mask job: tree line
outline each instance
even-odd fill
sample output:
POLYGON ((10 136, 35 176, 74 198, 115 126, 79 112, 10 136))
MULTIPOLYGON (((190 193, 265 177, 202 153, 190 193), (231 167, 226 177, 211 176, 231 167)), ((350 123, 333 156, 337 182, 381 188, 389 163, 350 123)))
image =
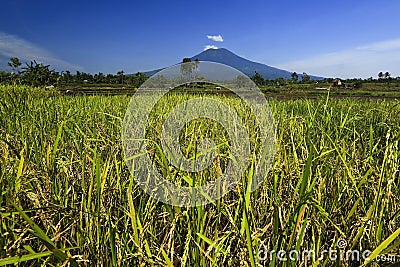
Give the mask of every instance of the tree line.
POLYGON ((58 72, 50 68, 50 65, 44 65, 43 63, 39 63, 34 60, 29 62, 25 62, 24 66, 17 57, 12 57, 7 64, 12 70, 11 72, 0 71, 0 83, 17 84, 21 84, 35 86, 58 86, 74 84, 82 84, 86 83, 95 84, 117 84, 133 86, 137 88, 149 78, 146 75, 138 71, 135 75, 125 75, 123 69, 115 74, 105 74, 101 72, 94 74, 77 71, 74 74, 69 71, 64 71, 58 72))
MULTIPOLYGON (((336 78, 325 78, 321 80, 313 80, 307 73, 303 72, 302 74, 298 74, 294 71, 291 75, 291 78, 287 79, 282 78, 272 79, 264 79, 262 75, 256 72, 250 79, 259 86, 284 86, 292 84, 310 84, 318 82, 327 83, 332 83, 336 78)), ((378 82, 383 83, 400 82, 400 77, 392 78, 390 73, 386 71, 387 72, 379 72, 377 79, 370 77, 366 79, 357 78, 347 79, 341 80, 345 83, 353 84, 357 88, 361 87, 363 83, 369 83, 378 82)))
MULTIPOLYGON (((0 83, 17 84, 21 84, 35 86, 55 86, 59 87, 65 85, 90 83, 88 84, 118 84, 131 86, 137 88, 141 86, 148 78, 145 74, 138 72, 133 75, 126 75, 123 70, 119 71, 115 74, 105 74, 101 72, 94 74, 77 71, 72 74, 69 70, 58 72, 50 68, 50 65, 45 65, 34 60, 29 62, 25 62, 24 66, 17 57, 12 57, 7 64, 12 70, 11 72, 0 71, 0 83)), ((290 79, 278 78, 272 80, 264 79, 262 75, 257 72, 250 79, 259 86, 283 86, 293 84, 311 84, 319 81, 312 80, 310 76, 304 72, 302 74, 292 73, 290 79)), ((371 77, 367 79, 350 79, 344 80, 344 82, 351 83, 357 88, 361 87, 363 83, 374 82, 382 82, 389 83, 395 81, 400 82, 400 77, 392 78, 390 72, 378 72, 378 80, 371 77)), ((188 75, 192 74, 192 69, 197 69, 199 61, 194 61, 192 65, 185 64, 189 69, 181 69, 182 73, 188 75)), ((331 83, 335 78, 326 78, 320 82, 326 82, 331 83)), ((182 62, 185 63, 191 62, 190 58, 184 58, 182 62)))

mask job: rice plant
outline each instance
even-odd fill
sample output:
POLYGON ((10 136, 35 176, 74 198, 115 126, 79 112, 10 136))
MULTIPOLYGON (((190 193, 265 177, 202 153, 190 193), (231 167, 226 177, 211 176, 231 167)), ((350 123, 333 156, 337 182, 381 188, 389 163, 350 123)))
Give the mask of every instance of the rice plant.
MULTIPOLYGON (((376 260, 379 255, 400 255, 400 117, 399 101, 355 100, 322 98, 317 100, 305 100, 269 101, 276 124, 277 151, 273 167, 261 187, 251 194, 247 189, 252 175, 251 165, 236 188, 224 197, 207 205, 187 208, 176 207, 164 204, 148 196, 135 182, 125 164, 121 141, 121 124, 130 98, 125 96, 67 96, 37 88, 0 86, 0 266, 18 263, 23 266, 97 265, 132 266, 356 266, 364 264, 379 266, 384 263, 376 260), (333 261, 327 257, 319 257, 324 250, 337 248, 338 240, 346 240, 347 249, 363 251, 370 249, 372 261, 365 263, 363 259, 339 258, 333 261), (300 253, 306 250, 316 251, 316 259, 289 259, 282 261, 276 251, 295 251, 300 253)), ((148 138, 155 141, 146 147, 157 167, 176 178, 174 182, 189 185, 197 181, 216 180, 224 169, 224 156, 229 154, 229 139, 219 125, 204 121, 195 121, 187 126, 182 134, 181 150, 189 158, 196 155, 196 145, 203 135, 211 138, 219 145, 220 161, 198 176, 183 175, 163 163, 163 155, 154 144, 160 141, 160 126, 168 110, 178 103, 195 96, 183 92, 169 95, 157 108, 148 125, 148 138)), ((236 107, 256 145, 257 135, 256 123, 250 111, 232 96, 212 95, 236 107)))

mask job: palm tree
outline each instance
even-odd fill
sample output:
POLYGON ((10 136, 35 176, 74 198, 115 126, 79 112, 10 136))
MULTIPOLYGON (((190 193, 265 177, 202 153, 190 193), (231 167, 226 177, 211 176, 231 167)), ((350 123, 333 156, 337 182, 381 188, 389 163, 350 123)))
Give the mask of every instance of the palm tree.
POLYGON ((10 57, 10 61, 6 64, 13 69, 13 71, 14 73, 17 69, 19 73, 19 68, 22 64, 21 63, 17 57, 12 57, 11 59, 10 57))
POLYGON ((384 77, 386 81, 387 79, 387 82, 388 86, 390 82, 390 78, 391 74, 387 71, 386 73, 385 71, 384 77))

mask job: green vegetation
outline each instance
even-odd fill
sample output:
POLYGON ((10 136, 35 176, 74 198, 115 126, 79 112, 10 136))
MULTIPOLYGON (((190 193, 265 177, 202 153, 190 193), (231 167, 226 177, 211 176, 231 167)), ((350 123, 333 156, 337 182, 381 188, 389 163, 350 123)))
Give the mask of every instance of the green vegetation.
POLYGON ((62 89, 65 87, 69 88, 87 84, 92 85, 94 84, 99 85, 125 85, 137 88, 145 81, 146 81, 148 77, 142 73, 139 72, 134 75, 125 75, 124 71, 118 71, 116 75, 110 74, 106 75, 100 72, 96 74, 92 74, 78 71, 74 74, 69 71, 61 71, 61 73, 51 69, 50 65, 44 65, 35 61, 35 60, 28 63, 26 62, 24 67, 20 68, 22 64, 17 57, 12 57, 8 63, 8 65, 12 70, 12 72, 6 72, 0 71, 0 84, 10 84, 38 86, 54 86, 62 89))
MULTIPOLYGON (((26 85, 50 88, 54 87, 59 91, 67 94, 74 95, 86 94, 91 95, 131 95, 149 78, 144 74, 139 72, 135 74, 126 74, 123 70, 119 71, 115 74, 105 74, 100 72, 96 74, 92 74, 78 71, 74 74, 69 71, 64 71, 58 72, 54 70, 48 65, 44 65, 35 61, 22 64, 17 57, 12 57, 7 65, 13 72, 6 72, 0 71, 0 84, 9 85, 26 85)), ((268 98, 283 100, 292 99, 316 99, 325 95, 329 89, 331 98, 357 98, 380 99, 400 99, 400 77, 391 77, 390 73, 386 71, 377 73, 377 80, 371 77, 367 79, 349 79, 345 80, 329 78, 322 80, 312 80, 308 74, 304 72, 300 74, 293 72, 290 79, 278 78, 274 80, 266 80, 257 72, 251 77, 252 81, 257 84, 268 98), (339 85, 337 81, 341 81, 339 85)), ((199 61, 197 60, 192 62, 190 58, 183 58, 182 63, 188 63, 182 66, 181 72, 183 77, 190 78, 197 73, 199 61)), ((201 86, 212 94, 216 86, 201 86)), ((235 83, 240 84, 247 80, 243 77, 237 76, 235 83)), ((185 90, 191 92, 198 91, 196 87, 190 86, 185 90)), ((158 79, 165 79, 161 75, 158 79)))
MULTIPOLYGON (((399 226, 400 222, 400 106, 398 101, 386 101, 335 99, 328 98, 326 90, 321 92, 325 96, 312 100, 270 101, 277 127, 277 153, 273 168, 261 187, 252 194, 247 193, 246 182, 252 175, 251 168, 236 189, 215 203, 195 208, 172 207, 150 198, 136 185, 124 163, 121 147, 121 123, 130 98, 123 96, 64 96, 57 91, 21 86, 0 86, 0 265, 11 264, 21 261, 28 265, 61 265, 65 264, 91 266, 97 265, 140 266, 255 266, 259 263, 268 266, 298 266, 299 262, 279 262, 276 256, 261 263, 258 258, 260 250, 314 250, 318 254, 329 247, 336 248, 336 241, 341 238, 347 241, 349 249, 376 250, 373 254, 400 254, 399 226)), ((162 116, 154 115, 149 125, 148 138, 158 141, 162 116)), ((170 109, 172 105, 195 95, 177 92, 160 105, 170 109)), ((318 266, 358 266, 359 262, 332 262, 325 258, 314 264, 318 266)), ((207 131, 208 123, 195 122, 188 134, 200 135, 207 131)), ((148 147, 161 171, 161 152, 148 147)), ((219 100, 228 99, 231 104, 240 101, 233 97, 212 95, 219 100)), ((193 144, 187 143, 182 146, 187 156, 192 154, 193 144)), ((209 180, 216 180, 220 171, 209 173, 209 180)), ((249 118, 248 109, 240 109, 244 118, 249 118)), ((216 165, 216 170, 224 168, 216 165)))
POLYGON ((324 96, 329 90, 331 98, 345 98, 368 99, 385 99, 389 100, 400 99, 400 84, 393 84, 389 86, 378 82, 376 83, 362 83, 362 85, 355 83, 355 86, 350 89, 333 87, 330 83, 325 83, 321 82, 317 84, 294 84, 282 86, 262 86, 261 89, 267 97, 284 100, 287 99, 317 99, 324 96))

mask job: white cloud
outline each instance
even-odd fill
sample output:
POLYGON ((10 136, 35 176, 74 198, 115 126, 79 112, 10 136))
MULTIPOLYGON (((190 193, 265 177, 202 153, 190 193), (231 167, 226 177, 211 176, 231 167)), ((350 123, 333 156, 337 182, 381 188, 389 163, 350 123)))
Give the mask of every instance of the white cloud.
POLYGON ((52 68, 55 68, 61 70, 82 70, 83 68, 70 63, 57 57, 50 52, 32 43, 17 36, 4 33, 5 32, 0 32, 0 56, 7 57, 7 58, 14 57, 18 57, 22 62, 27 61, 35 60, 39 63, 50 64, 52 68))
POLYGON ((214 45, 207 45, 205 46, 203 51, 210 49, 218 49, 218 47, 214 45))
POLYGON ((393 40, 386 41, 370 44, 371 45, 362 46, 357 48, 358 50, 377 51, 387 51, 400 49, 400 39, 395 39, 393 40))
POLYGON ((220 34, 218 35, 207 35, 207 38, 216 42, 222 42, 224 41, 221 35, 220 34))
POLYGON ((380 70, 384 72, 389 71, 392 75, 392 77, 399 76, 400 74, 398 67, 400 60, 400 39, 393 39, 395 40, 383 41, 332 53, 317 55, 313 57, 277 65, 277 67, 286 69, 290 71, 296 71, 300 73, 305 72, 314 75, 328 77, 355 78, 353 77, 361 78, 376 77, 380 70))

